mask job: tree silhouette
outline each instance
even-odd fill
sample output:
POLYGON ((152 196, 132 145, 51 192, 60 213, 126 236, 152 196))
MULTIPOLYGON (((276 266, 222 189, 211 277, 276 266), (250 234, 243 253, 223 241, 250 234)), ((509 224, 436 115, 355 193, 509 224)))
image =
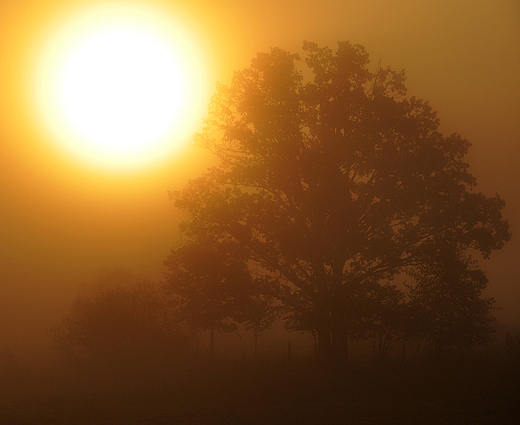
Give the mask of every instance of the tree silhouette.
POLYGON ((245 330, 253 330, 254 342, 254 356, 257 357, 258 338, 268 329, 270 329, 273 323, 280 315, 280 306, 273 305, 274 297, 270 288, 270 279, 266 279, 261 277, 255 277, 251 283, 254 284, 249 288, 250 293, 241 318, 245 323, 245 330))
POLYGON ((54 344, 74 365, 85 364, 119 369, 129 367, 147 368, 154 364, 165 364, 186 354, 188 346, 186 333, 172 313, 160 288, 151 282, 141 281, 134 275, 122 268, 101 270, 88 293, 80 295, 74 300, 71 310, 64 318, 61 323, 50 330, 49 334, 54 344))
POLYGON ((408 293, 410 297, 410 306, 414 309, 415 314, 413 327, 418 335, 430 345, 438 355, 442 355, 446 350, 455 349, 466 349, 487 343, 494 332, 491 324, 494 319, 490 316, 495 300, 491 298, 483 297, 482 293, 487 285, 488 280, 484 272, 477 268, 476 262, 469 257, 460 255, 453 246, 448 245, 441 250, 427 263, 423 264, 411 272, 416 281, 416 285, 408 285, 408 293))
POLYGON ((251 288, 251 276, 245 262, 237 260, 237 251, 228 252, 224 244, 217 246, 193 241, 189 243, 172 250, 165 262, 167 269, 165 287, 166 291, 172 296, 173 306, 177 313, 178 317, 185 321, 188 326, 197 331, 210 331, 210 353, 213 357, 215 344, 214 340, 216 331, 232 332, 238 330, 237 324, 244 316, 244 311, 248 304, 251 288))
POLYGON ((368 55, 362 46, 340 41, 336 52, 305 41, 303 58, 274 47, 270 53, 258 53, 249 67, 234 74, 230 86, 218 85, 209 107, 203 131, 195 136, 195 143, 216 153, 221 163, 187 185, 180 193, 174 194, 175 205, 190 214, 191 218, 182 225, 181 230, 190 239, 201 235, 238 244, 248 258, 248 266, 269 275, 277 284, 275 293, 293 327, 318 333, 318 354, 324 357, 345 352, 347 338, 359 331, 360 323, 378 312, 367 301, 378 297, 381 285, 409 269, 429 263, 431 252, 445 240, 455 241, 461 256, 471 249, 486 257, 509 239, 508 223, 500 217, 504 202, 499 196, 489 197, 474 191, 476 182, 463 159, 471 145, 457 134, 445 137, 438 131, 439 121, 427 102, 406 95, 404 72, 380 67, 370 71, 368 55))
POLYGON ((403 291, 399 290, 395 285, 379 285, 377 290, 364 306, 364 311, 369 313, 364 315, 358 338, 362 338, 367 336, 373 339, 374 345, 374 354, 376 358, 384 358, 387 354, 393 343, 396 339, 404 337, 407 319, 408 305, 405 303, 403 291))

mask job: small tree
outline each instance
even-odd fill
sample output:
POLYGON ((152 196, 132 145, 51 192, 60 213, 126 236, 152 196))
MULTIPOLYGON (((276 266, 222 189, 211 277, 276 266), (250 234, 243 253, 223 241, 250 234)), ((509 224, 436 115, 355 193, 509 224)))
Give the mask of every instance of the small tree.
POLYGON ((246 325, 246 330, 252 330, 254 338, 254 356, 256 357, 257 353, 258 339, 265 331, 271 328, 273 323, 280 315, 281 311, 280 306, 273 305, 273 297, 269 289, 271 280, 267 278, 257 277, 250 289, 249 297, 242 318, 246 325))
POLYGON ((49 333, 55 345, 68 359, 76 364, 92 363, 118 368, 127 365, 139 364, 141 368, 161 360, 167 362, 186 353, 187 347, 187 338, 185 332, 173 316, 167 304, 163 293, 158 286, 150 282, 143 281, 133 285, 104 287, 95 284, 96 289, 75 298, 70 312, 60 324, 51 329, 49 333))
POLYGON ((416 285, 407 285, 410 305, 416 313, 413 326, 417 334, 434 348, 440 356, 448 349, 454 349, 463 350, 486 344, 492 337, 494 330, 491 324, 494 320, 491 315, 495 301, 493 298, 483 297, 483 290, 487 287, 488 280, 484 272, 477 268, 477 263, 468 256, 464 256, 453 247, 447 247, 437 252, 430 263, 426 263, 415 269, 411 274, 416 281, 416 285))
POLYGON ((251 286, 251 276, 244 262, 237 258, 238 252, 229 251, 229 246, 194 242, 172 250, 164 264, 167 268, 165 284, 165 289, 169 295, 179 318, 184 321, 191 328, 197 331, 204 330, 210 331, 210 353, 213 357, 215 344, 214 340, 216 331, 230 332, 238 330, 237 323, 243 318, 248 305, 251 286))
POLYGON ((364 325, 360 333, 360 337, 369 337, 373 339, 374 343, 374 355, 379 359, 386 357, 394 341, 398 338, 404 338, 406 323, 410 318, 408 315, 409 311, 404 300, 404 295, 402 291, 398 290, 396 286, 388 284, 384 286, 377 286, 377 292, 367 301, 369 305, 365 305, 365 311, 371 312, 365 318, 364 325))

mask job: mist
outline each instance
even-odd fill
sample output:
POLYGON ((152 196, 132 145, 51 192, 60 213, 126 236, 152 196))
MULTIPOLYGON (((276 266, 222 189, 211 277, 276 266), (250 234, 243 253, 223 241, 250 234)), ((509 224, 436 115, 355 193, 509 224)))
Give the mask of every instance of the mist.
MULTIPOLYGON (((122 172, 87 165, 55 147, 51 136, 39 126, 32 111, 29 78, 40 39, 68 12, 88 1, 0 1, 0 15, 5 23, 0 30, 0 324, 0 354, 4 352, 5 364, 16 360, 15 377, 26 365, 42 363, 43 368, 60 363, 49 331, 62 323, 80 297, 86 298, 85 288, 94 285, 101 270, 124 268, 139 280, 161 287, 168 278, 167 258, 183 241, 178 226, 190 214, 175 207, 167 192, 180 190, 218 162, 211 153, 186 141, 186 148, 151 167, 122 172)), ((186 19, 204 42, 213 83, 231 84, 234 72, 249 67, 257 52, 268 52, 274 47, 301 54, 305 39, 336 50, 340 40, 365 46, 373 68, 377 65, 405 71, 407 96, 427 100, 440 120, 440 131, 446 136, 456 132, 471 143, 466 159, 477 182, 477 190, 492 198, 497 192, 504 201, 503 218, 510 223, 511 240, 479 264, 489 280, 483 296, 495 298, 494 327, 497 331, 492 347, 505 350, 507 334, 514 335, 520 328, 520 270, 518 233, 520 229, 520 168, 520 3, 514 0, 495 1, 487 0, 450 2, 382 1, 266 1, 258 3, 234 1, 156 2, 169 5, 186 19)), ((186 373, 169 365, 167 376, 180 376, 177 384, 164 383, 158 375, 141 376, 136 388, 165 386, 167 394, 176 394, 193 379, 193 398, 205 397, 204 387, 232 374, 232 365, 253 357, 255 338, 242 323, 234 333, 216 332, 216 347, 224 366, 207 383, 194 377, 202 365, 190 362, 186 373)), ((315 351, 313 335, 290 332, 278 321, 259 339, 268 388, 290 361, 310 370, 315 351)), ((209 350, 210 333, 204 331, 198 342, 185 330, 190 349, 209 350)), ((373 352, 370 344, 353 343, 353 359, 362 359, 373 352)), ((248 387, 246 373, 229 384, 235 395, 248 387)), ((293 388, 298 372, 287 372, 282 388, 293 388)), ((106 384, 88 381, 87 371, 80 379, 92 392, 106 384)), ((185 412, 196 412, 191 396, 181 396, 185 412)), ((66 381, 53 389, 59 397, 75 384, 66 381)), ((168 352, 166 363, 191 355, 168 352)), ((59 374, 74 382, 68 368, 59 374)), ((261 372, 255 371, 254 382, 261 382, 261 372)), ((315 396, 304 388, 302 398, 315 396)), ((119 375, 117 388, 127 385, 119 375)), ((201 132, 205 115, 199 117, 201 132)), ((399 357, 396 347, 393 360, 399 357)), ((491 407, 496 400, 487 400, 491 407)))

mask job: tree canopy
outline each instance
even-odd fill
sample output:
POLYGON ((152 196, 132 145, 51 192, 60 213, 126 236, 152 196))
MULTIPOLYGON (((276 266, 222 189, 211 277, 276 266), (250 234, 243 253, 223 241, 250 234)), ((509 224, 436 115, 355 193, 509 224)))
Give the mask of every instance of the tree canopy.
POLYGON ((197 331, 204 331, 209 330, 211 334, 211 355, 214 351, 214 336, 216 330, 227 332, 236 331, 237 326, 236 322, 241 320, 251 292, 251 276, 248 272, 245 262, 237 258, 238 252, 232 253, 221 246, 220 250, 209 244, 191 243, 172 250, 165 263, 169 271, 166 276, 165 290, 172 296, 172 304, 178 315, 189 327, 197 331))
POLYGON ((481 296, 489 281, 484 272, 477 267, 477 263, 469 256, 462 256, 453 250, 448 244, 434 259, 415 268, 412 274, 417 284, 408 286, 410 300, 409 304, 415 313, 414 319, 415 323, 411 326, 438 354, 442 354, 446 349, 458 348, 465 349, 483 344, 490 339, 492 332, 490 325, 493 319, 489 314, 493 309, 494 299, 481 296))
POLYGON ((112 268, 103 268, 98 272, 95 280, 86 284, 84 293, 77 296, 74 301, 71 310, 63 319, 61 323, 50 330, 49 335, 56 348, 74 365, 91 365, 110 368, 128 367, 144 369, 150 365, 161 362, 166 363, 185 356, 188 349, 188 341, 185 329, 174 315, 161 288, 156 284, 142 279, 126 269, 117 266, 112 268))
POLYGON ((439 131, 439 120, 427 101, 406 96, 404 72, 381 67, 370 68, 368 54, 362 46, 344 42, 338 43, 337 51, 305 41, 302 56, 274 48, 268 53, 258 53, 249 67, 235 73, 229 86, 219 84, 210 104, 202 132, 195 135, 194 142, 216 154, 221 162, 200 177, 189 182, 180 193, 174 194, 175 205, 191 215, 181 226, 182 233, 191 241, 213 240, 225 245, 240 247, 250 271, 270 281, 273 295, 285 309, 287 322, 294 328, 318 333, 318 352, 325 355, 341 351, 348 336, 360 331, 359 324, 375 312, 374 307, 389 281, 404 273, 418 273, 450 240, 459 259, 474 251, 486 259, 509 239, 509 225, 500 215, 505 203, 498 195, 488 197, 476 191, 476 181, 464 159, 470 144, 458 134, 444 136, 439 131))

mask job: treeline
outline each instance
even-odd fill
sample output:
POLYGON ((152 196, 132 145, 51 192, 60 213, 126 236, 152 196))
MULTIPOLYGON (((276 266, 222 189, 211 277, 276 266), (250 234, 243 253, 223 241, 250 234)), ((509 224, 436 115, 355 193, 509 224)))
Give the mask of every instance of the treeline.
MULTIPOLYGON (((212 278, 199 285, 200 279, 193 280, 193 285, 183 286, 166 281, 160 284, 140 279, 125 269, 117 267, 102 269, 90 287, 74 300, 71 310, 60 323, 49 331, 49 335, 62 360, 73 368, 111 373, 163 373, 194 364, 197 360, 204 363, 215 356, 215 332, 250 332, 253 341, 250 350, 255 358, 257 354, 258 338, 278 320, 283 321, 287 330, 313 333, 315 346, 312 351, 317 355, 317 342, 315 332, 295 327, 293 319, 278 305, 253 291, 252 281, 232 272, 222 281, 216 280, 214 274, 209 274, 212 278), (230 276, 241 277, 234 282, 230 276)), ((362 305, 363 317, 348 340, 355 344, 372 346, 366 353, 369 357, 384 359, 391 353, 393 357, 417 358, 426 355, 465 353, 469 350, 492 340, 494 331, 489 313, 493 301, 484 298, 478 304, 480 311, 463 294, 459 287, 458 294, 450 284, 451 291, 440 291, 441 299, 431 295, 435 288, 419 285, 404 285, 402 290, 389 285, 379 299, 374 298, 362 305), (472 316, 465 316, 462 310, 474 309, 472 316), (447 303, 444 297, 451 297, 447 303)), ((517 357, 520 352, 518 334, 508 334, 504 347, 510 357, 517 357)), ((240 354, 237 347, 221 347, 220 352, 235 352, 235 358, 240 354)), ((269 341, 260 340, 260 344, 269 345, 269 341)), ((346 366, 349 358, 342 358, 342 362, 346 366)))

